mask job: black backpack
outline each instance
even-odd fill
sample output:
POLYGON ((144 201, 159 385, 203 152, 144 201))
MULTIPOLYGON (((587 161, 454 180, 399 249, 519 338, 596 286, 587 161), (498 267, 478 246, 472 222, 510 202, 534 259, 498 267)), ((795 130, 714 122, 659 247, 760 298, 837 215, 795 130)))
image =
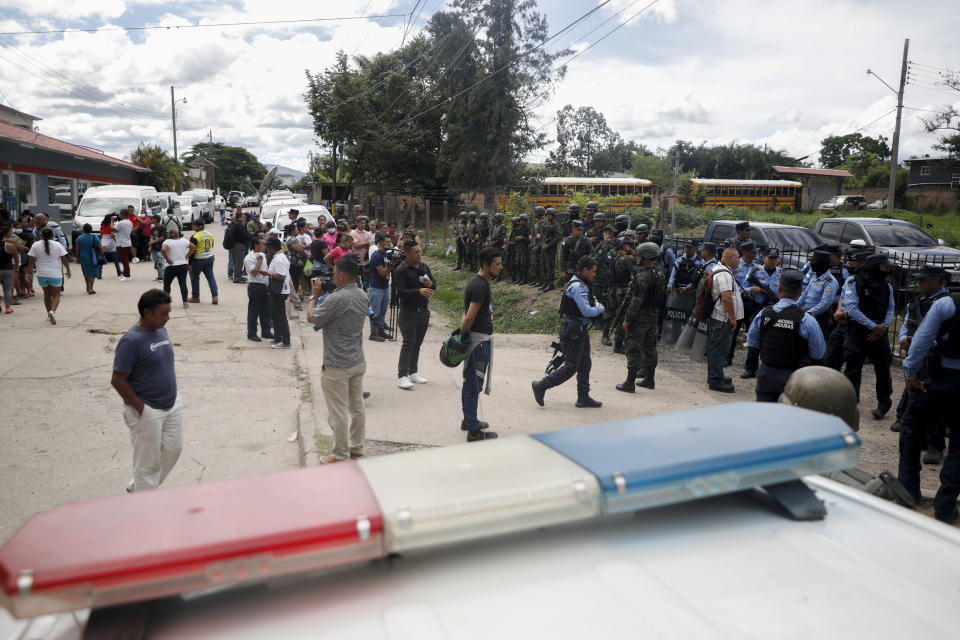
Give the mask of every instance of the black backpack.
POLYGON ((706 321, 710 318, 715 307, 716 301, 712 293, 712 288, 714 273, 717 268, 723 268, 718 265, 714 270, 704 272, 697 287, 696 294, 696 308, 697 318, 702 321, 706 321))

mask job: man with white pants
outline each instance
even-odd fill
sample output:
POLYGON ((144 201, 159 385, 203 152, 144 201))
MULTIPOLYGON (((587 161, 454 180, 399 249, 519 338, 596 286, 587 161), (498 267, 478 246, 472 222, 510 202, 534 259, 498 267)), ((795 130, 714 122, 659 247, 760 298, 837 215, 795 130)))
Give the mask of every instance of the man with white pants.
POLYGON ((172 345, 164 326, 169 318, 171 303, 170 295, 156 288, 142 294, 138 303, 140 319, 118 342, 115 354, 111 384, 123 400, 123 418, 129 430, 133 449, 133 478, 127 488, 128 492, 158 488, 175 464, 182 450, 182 404, 177 390, 172 345))

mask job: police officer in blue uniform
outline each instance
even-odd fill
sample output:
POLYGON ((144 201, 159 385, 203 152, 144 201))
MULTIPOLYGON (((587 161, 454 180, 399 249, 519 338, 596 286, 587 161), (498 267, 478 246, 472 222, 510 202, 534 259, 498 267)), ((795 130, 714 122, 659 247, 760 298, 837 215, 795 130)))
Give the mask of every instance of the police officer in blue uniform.
POLYGON ((759 309, 754 306, 752 296, 748 295, 749 289, 746 278, 754 268, 761 265, 756 261, 757 249, 755 243, 751 240, 739 241, 737 248, 741 256, 738 266, 732 271, 739 290, 735 295, 741 295, 744 305, 744 318, 739 322, 729 349, 726 366, 731 366, 737 344, 737 339, 742 329, 749 326, 750 322, 759 309))
POLYGON ((804 289, 798 302, 802 306, 815 318, 825 335, 831 314, 837 299, 837 292, 841 289, 830 269, 831 253, 816 249, 809 264, 810 269, 807 280, 804 284, 804 289))
POLYGON ((756 398, 758 402, 777 402, 791 374, 797 369, 807 364, 817 364, 824 354, 825 344, 822 333, 815 319, 796 303, 802 289, 803 273, 795 269, 785 269, 781 275, 778 290, 779 301, 758 313, 750 325, 747 336, 747 346, 758 350, 760 363, 757 371, 756 398))
MULTIPOLYGON (((918 296, 907 304, 905 318, 897 337, 901 349, 908 354, 912 340, 924 318, 937 300, 949 296, 949 291, 944 287, 948 273, 943 267, 932 265, 925 265, 916 275, 919 291, 918 296)), ((942 461, 945 447, 945 427, 947 416, 939 413, 926 426, 926 452, 923 458, 923 464, 936 465, 942 461)), ((905 388, 896 409, 897 421, 890 429, 895 432, 901 431, 901 422, 909 403, 914 400, 928 398, 923 394, 911 394, 905 388)), ((931 356, 922 364, 916 377, 922 381, 929 379, 929 364, 931 356)))
POLYGON ((863 364, 868 357, 873 364, 876 374, 876 389, 878 405, 871 413, 876 420, 882 419, 892 406, 892 384, 890 371, 891 353, 886 333, 894 314, 894 299, 892 286, 887 280, 889 264, 885 255, 871 254, 857 273, 848 280, 843 289, 843 308, 848 316, 848 324, 843 346, 845 368, 844 373, 853 385, 859 400, 863 364))
MULTIPOLYGON (((781 275, 781 270, 779 266, 779 253, 777 249, 769 249, 764 257, 762 265, 756 266, 748 272, 745 284, 747 288, 745 292, 745 317, 749 326, 757 313, 767 306, 777 303, 780 299, 778 294, 781 275)), ((744 372, 740 375, 741 379, 755 378, 759 365, 759 349, 748 345, 748 349, 744 372)))
POLYGON ((717 247, 716 243, 710 242, 702 242, 700 249, 700 253, 703 264, 703 273, 710 272, 719 264, 716 256, 717 252, 717 247))
POLYGON ((685 241, 684 249, 684 253, 675 263, 669 274, 667 292, 671 293, 675 287, 682 293, 689 289, 696 280, 696 276, 699 270, 704 265, 704 260, 697 253, 698 244, 695 240, 689 239, 685 241))
POLYGON ((560 333, 560 343, 563 351, 564 361, 562 365, 540 380, 531 382, 535 400, 540 406, 544 406, 544 397, 546 390, 558 386, 577 374, 577 399, 575 406, 579 408, 597 408, 603 405, 589 396, 590 389, 589 376, 592 364, 588 328, 591 320, 600 316, 604 310, 604 306, 596 301, 592 294, 591 285, 597 271, 597 262, 592 256, 585 256, 579 259, 576 273, 567 284, 561 297, 560 311, 562 322, 560 333))
MULTIPOLYGON (((952 409, 955 405, 955 398, 960 386, 960 296, 952 295, 935 301, 912 338, 908 355, 903 364, 906 387, 916 398, 911 400, 901 422, 899 471, 898 478, 916 500, 920 500, 920 452, 926 440, 925 430, 941 412, 952 409), (920 374, 928 355, 931 355, 928 381, 921 380, 920 374), (935 342, 937 347, 937 354, 930 354, 935 342)), ((943 522, 954 523, 959 518, 957 501, 960 490, 960 443, 956 434, 952 434, 951 443, 940 474, 941 485, 934 499, 934 516, 943 522)))

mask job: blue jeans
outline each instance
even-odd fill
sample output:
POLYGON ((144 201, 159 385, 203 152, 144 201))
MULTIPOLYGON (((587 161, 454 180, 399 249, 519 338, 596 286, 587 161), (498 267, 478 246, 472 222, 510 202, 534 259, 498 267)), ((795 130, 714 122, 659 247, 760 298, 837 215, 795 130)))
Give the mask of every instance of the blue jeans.
POLYGON ((468 431, 475 432, 479 431, 477 426, 478 420, 477 413, 479 396, 482 391, 490 359, 490 342, 483 342, 478 344, 464 364, 463 374, 464 378, 461 395, 462 407, 465 425, 468 431))
POLYGON ((190 271, 191 288, 192 294, 190 298, 199 299, 199 280, 201 272, 205 276, 211 292, 212 297, 218 297, 218 290, 214 275, 213 267, 215 258, 211 257, 208 258, 200 258, 194 259, 190 271))
POLYGON ((708 384, 715 385, 724 385, 724 366, 727 360, 730 347, 734 338, 734 332, 728 321, 719 321, 711 318, 708 325, 708 344, 707 348, 708 384))
POLYGON ((385 315, 388 307, 389 295, 389 289, 385 287, 381 289, 370 286, 369 291, 370 308, 374 311, 370 321, 371 330, 374 330, 378 325, 381 329, 385 327, 385 315))

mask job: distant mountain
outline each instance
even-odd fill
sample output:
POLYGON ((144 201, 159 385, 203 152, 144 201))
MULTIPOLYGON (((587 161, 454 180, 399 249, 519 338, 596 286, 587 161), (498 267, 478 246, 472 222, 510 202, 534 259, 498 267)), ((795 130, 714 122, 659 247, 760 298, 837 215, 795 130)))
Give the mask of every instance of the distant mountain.
POLYGON ((287 167, 281 165, 269 164, 264 164, 268 171, 274 167, 278 167, 278 174, 284 174, 293 176, 293 181, 295 182, 301 179, 306 173, 287 167))

